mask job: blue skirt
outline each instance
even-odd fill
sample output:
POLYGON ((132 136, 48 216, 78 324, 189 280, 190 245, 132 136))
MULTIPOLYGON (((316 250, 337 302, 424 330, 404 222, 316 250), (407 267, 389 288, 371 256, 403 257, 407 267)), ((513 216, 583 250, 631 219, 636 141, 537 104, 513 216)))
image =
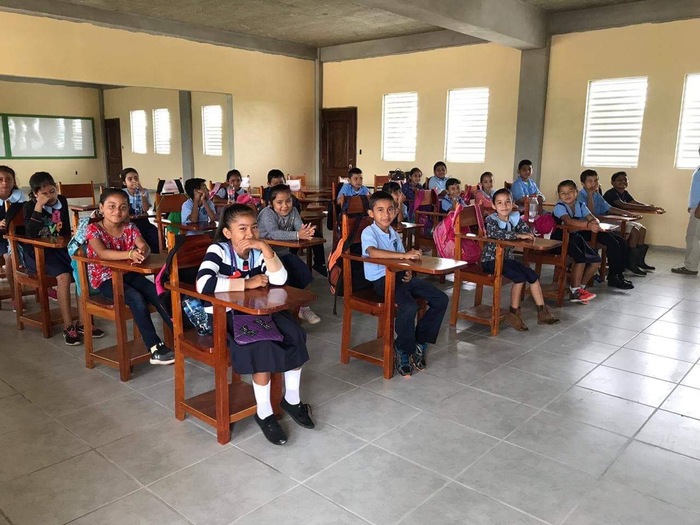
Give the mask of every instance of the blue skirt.
MULTIPOLYGON (((68 253, 67 249, 63 248, 48 248, 44 249, 45 263, 45 267, 42 269, 45 274, 54 278, 62 274, 67 273, 72 275, 73 269, 71 264, 72 260, 68 253)), ((27 268, 33 273, 37 273, 35 251, 32 246, 23 245, 22 248, 24 256, 24 261, 27 268)))

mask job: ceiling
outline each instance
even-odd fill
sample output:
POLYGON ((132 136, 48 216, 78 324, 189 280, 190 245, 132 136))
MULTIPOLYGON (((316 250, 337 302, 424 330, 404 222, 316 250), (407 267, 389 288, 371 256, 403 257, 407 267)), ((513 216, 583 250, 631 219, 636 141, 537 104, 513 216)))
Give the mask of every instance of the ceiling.
POLYGON ((607 6, 619 4, 630 3, 638 1, 639 0, 521 0, 523 3, 533 5, 549 12, 556 12, 590 8, 607 6))

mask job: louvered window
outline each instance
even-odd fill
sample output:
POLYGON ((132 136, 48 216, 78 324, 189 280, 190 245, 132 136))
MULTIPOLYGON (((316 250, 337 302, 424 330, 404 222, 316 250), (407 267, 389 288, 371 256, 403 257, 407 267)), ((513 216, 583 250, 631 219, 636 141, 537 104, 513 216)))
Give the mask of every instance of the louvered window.
POLYGON ((684 90, 681 117, 676 156, 676 167, 695 169, 700 163, 698 152, 700 145, 700 74, 687 75, 684 90))
POLYGON ((147 115, 145 110, 134 110, 130 112, 131 143, 132 152, 138 154, 147 154, 147 115))
POLYGON ((387 161, 414 161, 416 154, 417 131, 418 95, 414 92, 385 94, 383 98, 382 152, 382 160, 387 161))
POLYGON ((448 162, 479 163, 485 162, 489 95, 489 87, 457 89, 448 91, 446 133, 445 158, 448 162))
POLYGON ((223 156, 223 111, 220 105, 202 106, 202 121, 203 143, 203 149, 204 155, 213 156, 223 156))
POLYGON ((171 151, 171 129, 170 114, 168 108, 153 109, 154 150, 156 154, 169 155, 171 151))
POLYGON ((593 81, 589 82, 584 133, 582 165, 588 167, 637 167, 638 162, 647 90, 647 77, 634 77, 593 81))
POLYGON ((71 123, 72 135, 72 139, 73 147, 75 151, 83 151, 83 120, 74 119, 71 123))

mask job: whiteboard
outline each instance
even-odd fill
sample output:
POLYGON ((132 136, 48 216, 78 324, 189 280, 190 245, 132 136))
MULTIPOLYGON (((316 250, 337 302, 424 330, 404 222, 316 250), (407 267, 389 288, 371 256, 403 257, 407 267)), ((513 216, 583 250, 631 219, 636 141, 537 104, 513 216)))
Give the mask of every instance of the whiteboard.
POLYGON ((5 153, 7 158, 96 158, 93 119, 76 117, 58 117, 23 115, 4 115, 3 127, 7 130, 8 138, 3 144, 9 143, 9 151, 5 153))

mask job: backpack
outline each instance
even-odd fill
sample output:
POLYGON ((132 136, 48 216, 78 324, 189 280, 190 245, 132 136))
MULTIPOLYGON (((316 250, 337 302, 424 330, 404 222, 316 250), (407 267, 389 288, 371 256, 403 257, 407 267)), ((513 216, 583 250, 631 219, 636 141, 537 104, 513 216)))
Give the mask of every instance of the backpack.
MULTIPOLYGON (((68 253, 71 257, 79 251, 84 250, 87 240, 87 228, 91 219, 99 216, 99 212, 95 210, 87 217, 81 217, 79 220, 78 225, 73 236, 70 240, 67 247, 68 253)), ((72 273, 76 289, 76 295, 81 296, 81 287, 78 272, 78 264, 76 260, 72 259, 71 260, 72 273)), ((100 291, 93 289, 88 277, 89 295, 96 295, 100 291)))
MULTIPOLYGON (((455 258, 455 240, 456 238, 454 228, 455 217, 461 212, 463 207, 458 204, 454 210, 450 211, 446 217, 433 229, 433 239, 439 256, 445 258, 455 258)), ((481 249, 477 241, 469 239, 461 239, 461 259, 472 264, 478 263, 481 256, 481 249)))
POLYGON ((423 226, 422 231, 425 236, 431 235, 433 229, 434 221, 433 217, 429 215, 420 215, 416 217, 415 211, 427 211, 432 212, 433 208, 428 205, 420 206, 423 199, 424 192, 433 192, 433 190, 429 190, 417 190, 412 206, 411 215, 413 216, 415 221, 423 226))
POLYGON ((543 236, 547 234, 551 234, 554 229, 556 224, 554 218, 553 214, 549 213, 543 213, 536 218, 533 222, 534 229, 534 233, 539 236, 543 236))
POLYGON ((209 194, 212 199, 214 198, 221 188, 223 184, 224 183, 218 182, 216 183, 215 183, 212 189, 209 194))

